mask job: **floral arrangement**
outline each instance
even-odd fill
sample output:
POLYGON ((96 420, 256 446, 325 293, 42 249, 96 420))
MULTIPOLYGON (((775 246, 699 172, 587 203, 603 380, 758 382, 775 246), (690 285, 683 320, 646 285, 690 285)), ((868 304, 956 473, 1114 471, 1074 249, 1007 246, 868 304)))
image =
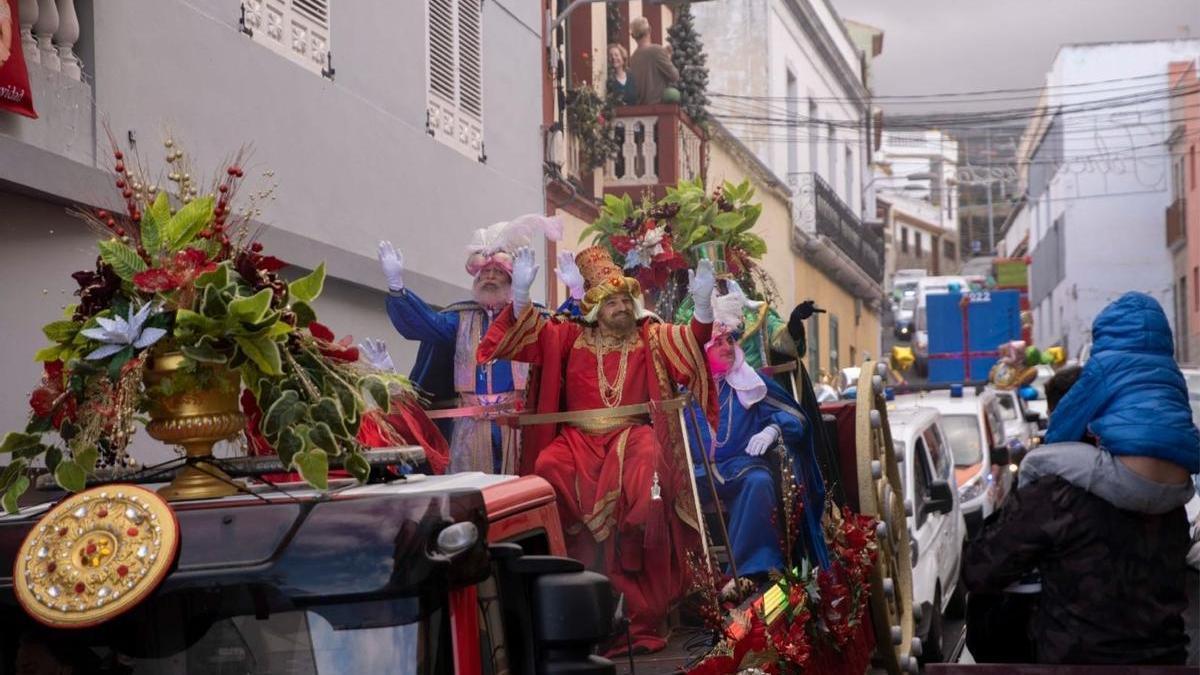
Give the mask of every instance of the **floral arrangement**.
POLYGON ((748 279, 747 287, 754 288, 753 269, 766 251, 766 242, 752 231, 762 211, 762 205, 753 203, 754 189, 747 180, 737 185, 727 182, 708 194, 701 180, 683 181, 669 189, 661 200, 645 199, 637 206, 629 196, 606 195, 598 219, 582 232, 581 241, 590 237, 591 243, 605 246, 619 263, 649 289, 661 289, 673 281, 675 272, 689 268, 697 262, 689 258, 691 246, 718 240, 725 245, 726 263, 732 276, 748 279))
POLYGON ((590 86, 584 85, 567 91, 567 99, 566 116, 570 131, 577 137, 581 164, 588 169, 596 169, 604 166, 607 161, 617 153, 618 147, 613 127, 614 113, 614 102, 611 97, 602 97, 590 86))
POLYGON ((816 666, 815 672, 831 672, 831 663, 846 664, 845 672, 862 672, 869 660, 870 646, 859 644, 855 637, 863 627, 870 591, 869 577, 877 556, 874 531, 876 521, 870 517, 835 509, 827 530, 833 561, 828 569, 816 568, 804 561, 799 568, 786 571, 762 594, 741 607, 719 606, 715 600, 721 580, 693 562, 691 566, 694 584, 710 602, 706 611, 701 612, 707 624, 722 637, 705 657, 688 671, 690 675, 713 675, 738 672, 745 668, 754 667, 768 673, 794 673, 816 666), (853 658, 833 658, 854 650, 853 658))
POLYGON ((98 465, 134 465, 125 450, 153 398, 212 387, 244 386, 241 398, 251 450, 274 453, 316 487, 325 488, 330 457, 338 457, 348 472, 363 481, 370 471, 356 436, 365 414, 388 411, 393 394, 411 394, 405 378, 360 364, 358 350, 317 322, 312 304, 322 292, 326 273, 323 263, 306 276, 287 282, 277 274, 287 264, 264 253, 251 221, 274 188, 254 194, 244 210, 234 206, 245 175, 240 151, 205 191, 195 184, 184 152, 170 140, 165 141, 169 191, 155 184, 134 157, 129 162, 113 142, 114 183, 125 202, 124 214, 93 209, 76 213, 101 237, 95 269, 74 272, 79 301, 42 329, 51 344, 34 355, 45 366, 42 382, 30 397, 30 420, 24 431, 5 434, 0 450, 13 458, 0 476, 3 505, 10 513, 29 484, 29 466, 39 457, 63 489, 78 492, 98 465), (144 378, 149 361, 158 354, 181 353, 182 367, 151 385, 144 378))

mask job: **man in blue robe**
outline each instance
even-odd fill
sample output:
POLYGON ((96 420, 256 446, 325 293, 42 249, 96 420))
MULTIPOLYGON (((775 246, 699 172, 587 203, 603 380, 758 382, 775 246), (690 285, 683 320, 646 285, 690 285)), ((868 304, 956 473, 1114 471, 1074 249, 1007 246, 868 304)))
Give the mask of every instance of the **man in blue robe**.
POLYGON ((532 214, 477 230, 468 249, 467 271, 473 278, 473 298, 439 310, 431 307, 403 283, 404 257, 390 242, 379 242, 379 259, 388 283, 387 312, 395 328, 404 338, 421 341, 410 378, 438 408, 455 408, 454 417, 438 421, 449 440, 451 454, 448 472, 477 471, 488 473, 515 473, 519 457, 519 433, 490 420, 493 415, 515 412, 521 408, 528 379, 528 364, 497 361, 482 365, 476 364, 475 350, 498 312, 514 299, 511 280, 513 251, 530 244, 534 233, 541 231, 550 239, 561 238, 561 225, 555 220, 532 214))
POLYGON ((810 422, 790 394, 772 380, 748 367, 739 344, 738 326, 720 322, 720 316, 714 324, 714 336, 706 346, 709 365, 718 384, 718 428, 714 437, 702 417, 692 417, 702 423, 688 428, 700 493, 708 500, 712 500, 705 466, 712 468, 714 485, 726 515, 732 553, 739 578, 761 581, 772 571, 781 571, 787 564, 798 565, 802 557, 817 565, 828 566, 829 558, 821 524, 826 489, 814 453, 810 422), (802 506, 798 527, 785 538, 780 529, 786 526, 782 505, 777 467, 786 464, 800 493, 802 506), (791 542, 792 551, 784 551, 785 542, 791 542), (700 453, 708 453, 707 465, 700 453), (773 457, 781 444, 784 451, 773 457))

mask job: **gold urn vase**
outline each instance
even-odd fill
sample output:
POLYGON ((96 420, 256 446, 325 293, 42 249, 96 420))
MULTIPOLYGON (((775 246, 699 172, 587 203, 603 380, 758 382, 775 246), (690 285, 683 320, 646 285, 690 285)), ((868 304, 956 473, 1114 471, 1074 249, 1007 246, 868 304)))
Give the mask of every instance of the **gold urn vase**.
MULTIPOLYGON (((231 478, 212 462, 212 448, 216 442, 231 438, 244 429, 244 419, 239 406, 240 380, 237 372, 221 366, 209 367, 212 384, 206 388, 181 392, 170 396, 152 397, 147 432, 157 440, 185 448, 187 461, 171 483, 157 491, 161 496, 170 501, 216 498, 232 495, 240 491, 231 478)), ((185 359, 179 352, 168 352, 152 357, 145 376, 147 387, 152 387, 178 371, 185 359)))

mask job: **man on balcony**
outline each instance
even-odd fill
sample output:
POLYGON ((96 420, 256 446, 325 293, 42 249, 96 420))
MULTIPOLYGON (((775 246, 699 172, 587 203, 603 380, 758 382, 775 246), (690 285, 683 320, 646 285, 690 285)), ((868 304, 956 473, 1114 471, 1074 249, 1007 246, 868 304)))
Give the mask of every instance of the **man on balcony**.
POLYGON ((494 422, 489 418, 521 409, 528 376, 528 365, 501 360, 477 365, 474 351, 499 312, 514 299, 511 279, 514 251, 530 244, 533 235, 542 230, 552 241, 562 237, 559 221, 532 214, 476 230, 465 267, 473 279, 473 300, 455 303, 437 312, 403 284, 404 256, 388 241, 379 242, 379 258, 388 284, 387 313, 401 336, 421 342, 410 378, 433 401, 454 407, 449 428, 450 452, 449 472, 475 471, 515 474, 519 457, 519 440, 513 431, 494 422))
POLYGON ((637 94, 637 104, 642 105, 662 103, 664 90, 680 80, 680 74, 672 62, 669 51, 661 45, 651 43, 649 21, 645 16, 638 16, 630 24, 631 34, 637 44, 637 48, 629 60, 628 70, 633 79, 637 94))

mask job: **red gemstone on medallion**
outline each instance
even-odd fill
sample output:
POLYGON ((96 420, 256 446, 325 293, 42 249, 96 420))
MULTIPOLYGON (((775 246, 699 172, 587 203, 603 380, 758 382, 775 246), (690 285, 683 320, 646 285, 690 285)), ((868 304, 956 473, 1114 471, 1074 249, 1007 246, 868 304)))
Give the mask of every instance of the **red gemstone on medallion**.
POLYGON ((57 568, 56 563, 52 562, 48 564, 47 568, 47 572, 49 573, 53 573, 55 572, 57 568))
POLYGON ((106 517, 108 513, 106 509, 102 508, 97 511, 97 517, 102 518, 106 517))
POLYGON ((136 537, 138 534, 138 529, 135 527, 131 527, 127 530, 126 534, 130 537, 136 537))
POLYGON ((86 590, 86 586, 81 582, 75 583, 74 589, 77 594, 82 594, 86 590))
POLYGON ((68 532, 68 528, 62 527, 64 528, 60 528, 58 532, 59 536, 66 536, 68 532))
POLYGON ((128 573, 128 567, 125 565, 120 565, 116 570, 119 577, 125 577, 128 573))
POLYGON ((89 555, 96 553, 97 548, 96 544, 90 542, 86 545, 85 552, 89 555))

